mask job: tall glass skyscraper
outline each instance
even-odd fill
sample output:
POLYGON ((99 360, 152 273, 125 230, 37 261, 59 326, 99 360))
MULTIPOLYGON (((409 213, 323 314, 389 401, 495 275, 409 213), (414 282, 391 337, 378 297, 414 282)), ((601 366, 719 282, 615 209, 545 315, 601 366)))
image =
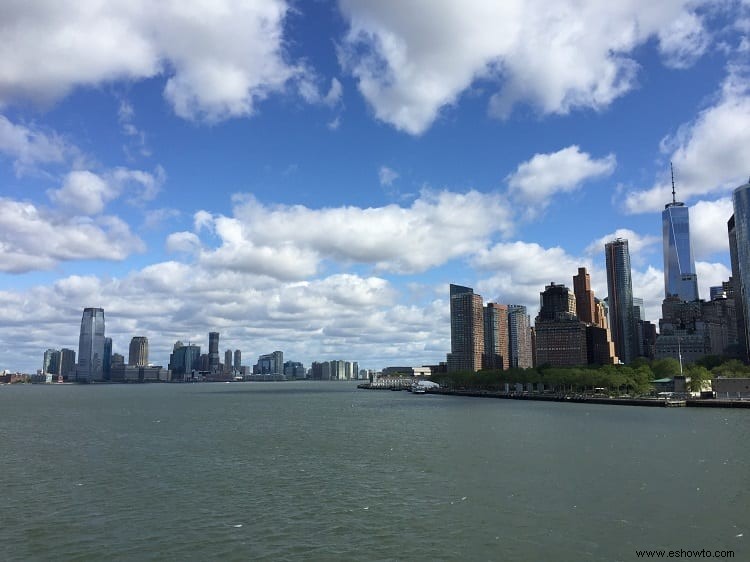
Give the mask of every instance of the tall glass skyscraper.
POLYGON ((608 293, 608 299, 610 328, 615 346, 615 353, 623 363, 629 363, 637 357, 638 352, 637 329, 634 313, 632 288, 631 269, 628 240, 619 238, 611 242, 605 244, 605 251, 608 293))
POLYGON ((209 332, 209 371, 212 373, 217 373, 219 370, 220 359, 219 356, 219 339, 220 335, 219 332, 209 332))
POLYGON ((78 365, 76 371, 76 380, 81 382, 103 381, 104 366, 105 326, 104 310, 100 308, 85 308, 83 312, 79 340, 78 365))
POLYGON ((736 307, 743 310, 743 325, 737 327, 745 333, 739 335, 740 342, 748 345, 748 324, 750 324, 750 281, 750 179, 748 182, 736 188, 733 193, 734 224, 730 226, 730 245, 733 270, 735 269, 735 258, 740 279, 733 279, 736 307))
POLYGON ((511 367, 529 368, 533 367, 533 358, 531 338, 530 319, 525 306, 510 304, 508 308, 509 355, 510 363, 511 367))
POLYGON ((664 265, 665 297, 676 296, 683 301, 691 302, 699 299, 698 292, 697 279, 693 251, 690 239, 689 214, 688 207, 676 199, 673 185, 673 201, 666 205, 662 214, 664 265))

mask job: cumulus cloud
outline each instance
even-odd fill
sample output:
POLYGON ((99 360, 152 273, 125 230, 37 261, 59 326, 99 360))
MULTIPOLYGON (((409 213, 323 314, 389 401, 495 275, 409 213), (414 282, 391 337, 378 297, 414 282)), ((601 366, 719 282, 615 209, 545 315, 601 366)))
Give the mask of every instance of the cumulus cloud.
POLYGON ((674 68, 686 68, 692 65, 698 58, 704 54, 710 43, 710 38, 701 18, 696 13, 683 12, 680 16, 661 29, 658 34, 659 40, 659 50, 667 66, 674 68))
POLYGON ((166 176, 163 168, 157 167, 154 174, 140 170, 135 170, 119 167, 102 175, 86 170, 75 170, 70 172, 65 176, 61 188, 47 191, 51 200, 61 207, 82 215, 93 215, 102 213, 107 203, 125 193, 130 203, 137 204, 152 200, 157 194, 166 176))
POLYGON ((627 239, 631 262, 635 265, 641 264, 645 262, 645 254, 652 252, 657 245, 661 245, 662 241, 661 237, 652 235, 642 235, 630 229, 618 229, 612 233, 599 238, 587 246, 585 253, 589 256, 600 256, 604 254, 604 250, 605 244, 619 238, 627 239))
POLYGON ((733 213, 733 205, 730 196, 713 201, 700 201, 690 207, 690 220, 691 240, 696 260, 705 259, 719 253, 728 256, 729 249, 728 242, 727 222, 733 213))
MULTIPOLYGON (((249 195, 236 195, 233 216, 213 215, 205 211, 198 211, 194 217, 195 234, 210 233, 209 242, 218 239, 218 248, 204 241, 199 252, 199 261, 207 266, 262 274, 284 279, 304 279, 318 272, 321 261, 329 259, 341 264, 367 264, 379 272, 416 273, 443 264, 452 259, 471 255, 495 234, 506 235, 512 230, 512 218, 504 198, 496 193, 433 191, 424 190, 409 207, 394 205, 373 208, 346 207, 314 209, 303 206, 265 205, 249 195)), ((194 249, 196 237, 191 233, 176 233, 168 239, 168 248, 181 251, 194 249)))
POLYGON ((122 0, 106 2, 83 0, 71 4, 55 2, 21 2, 3 6, 0 10, 0 34, 4 39, 0 48, 0 104, 16 100, 31 99, 49 103, 65 95, 76 86, 96 85, 121 79, 138 80, 164 74, 167 78, 164 94, 178 116, 213 121, 252 114, 258 101, 285 88, 288 81, 304 73, 303 69, 287 62, 283 44, 283 23, 289 8, 284 0, 221 0, 201 3, 147 2, 143 0, 122 0))
POLYGON ((719 263, 713 263, 701 261, 696 261, 696 272, 698 279, 700 297, 706 300, 710 300, 710 287, 715 286, 719 286, 731 276, 731 270, 725 264, 719 263))
POLYGON ((515 172, 506 177, 511 195, 524 203, 545 206, 554 194, 575 191, 585 181, 610 175, 615 169, 617 158, 612 154, 600 159, 593 159, 589 153, 581 152, 579 146, 573 145, 553 153, 545 154, 536 154, 529 160, 518 165, 515 172))
MULTIPOLYGON (((677 194, 680 200, 686 201, 693 197, 725 193, 747 180, 750 157, 750 82, 742 69, 733 68, 724 83, 717 102, 699 113, 695 120, 680 127, 675 134, 668 137, 662 142, 662 151, 671 155, 670 159, 674 165, 677 194)), ((649 212, 663 209, 664 204, 671 201, 671 183, 668 170, 664 171, 649 189, 628 192, 625 201, 625 210, 631 213, 649 212)))
POLYGON ((143 242, 131 232, 127 224, 118 218, 110 216, 100 216, 94 220, 87 218, 62 216, 29 203, 5 198, 0 200, 0 223, 3 227, 0 231, 0 271, 11 273, 22 273, 30 271, 51 269, 63 261, 88 259, 121 260, 131 254, 145 250, 143 242))
POLYGON ((664 34, 662 51, 667 61, 687 61, 698 56, 701 35, 690 7, 700 3, 681 0, 654 2, 639 0, 613 5, 591 0, 581 2, 563 1, 551 3, 542 0, 494 2, 467 0, 460 2, 423 0, 407 3, 393 1, 339 0, 340 9, 350 25, 339 51, 340 62, 357 80, 359 90, 373 109, 377 118, 411 134, 422 134, 438 116, 441 110, 456 103, 460 95, 477 79, 496 81, 501 85, 490 101, 490 113, 502 117, 508 116, 516 102, 528 103, 543 113, 566 113, 577 108, 603 108, 635 86, 638 65, 629 55, 675 20, 683 21, 683 26, 664 34))

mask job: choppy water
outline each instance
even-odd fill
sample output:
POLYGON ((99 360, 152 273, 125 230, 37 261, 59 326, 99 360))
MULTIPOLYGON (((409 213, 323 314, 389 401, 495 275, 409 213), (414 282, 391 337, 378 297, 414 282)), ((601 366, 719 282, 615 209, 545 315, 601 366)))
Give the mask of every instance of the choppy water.
POLYGON ((0 558, 4 560, 309 560, 637 560, 635 550, 644 548, 734 550, 736 559, 750 559, 750 411, 741 410, 667 409, 510 401, 357 390, 352 384, 306 382, 178 385, 46 386, 0 386, 0 558))

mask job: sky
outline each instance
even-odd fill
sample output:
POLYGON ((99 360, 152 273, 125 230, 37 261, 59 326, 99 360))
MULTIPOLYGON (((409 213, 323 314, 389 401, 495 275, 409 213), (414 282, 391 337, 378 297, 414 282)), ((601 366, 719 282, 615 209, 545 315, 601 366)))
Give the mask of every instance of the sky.
POLYGON ((486 301, 527 305, 532 321, 539 309, 539 294, 549 282, 571 284, 578 267, 588 267, 596 296, 607 296, 603 243, 620 236, 630 241, 634 295, 644 300, 647 319, 657 323, 664 290, 660 212, 671 199, 670 161, 674 166, 677 197, 689 206, 700 295, 730 277, 726 223, 732 213, 731 191, 750 176, 750 0, 556 0, 378 0, 225 0, 173 2, 32 0, 0 3, 0 369, 36 372, 47 348, 77 348, 82 308, 103 307, 114 351, 125 355, 133 335, 149 337, 151 363, 166 365, 175 340, 208 346, 208 331, 221 332, 220 350, 241 349, 245 365, 277 349, 290 361, 352 359, 365 368, 442 362, 450 348, 448 284, 471 285, 486 301))

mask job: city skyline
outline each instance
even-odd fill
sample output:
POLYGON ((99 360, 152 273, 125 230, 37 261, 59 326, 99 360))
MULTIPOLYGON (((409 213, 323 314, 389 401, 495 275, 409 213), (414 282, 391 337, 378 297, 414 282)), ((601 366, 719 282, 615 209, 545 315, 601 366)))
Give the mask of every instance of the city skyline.
POLYGON ((188 8, 172 5, 130 10, 124 2, 80 3, 71 8, 23 2, 8 9, 0 23, 0 306, 0 368, 35 372, 46 348, 78 350, 81 309, 103 307, 112 349, 127 357, 132 336, 148 337, 150 362, 166 365, 175 340, 199 342, 205 351, 209 329, 222 333, 218 357, 230 347, 252 358, 278 348, 301 362, 356 356, 365 369, 394 364, 434 364, 451 348, 449 283, 471 286, 489 302, 519 304, 536 317, 540 291, 552 281, 568 284, 581 266, 589 271, 591 289, 601 300, 608 295, 603 244, 619 237, 629 240, 633 295, 643 299, 644 318, 657 323, 665 290, 661 214, 673 199, 669 162, 673 162, 677 196, 689 211, 698 292, 704 299, 731 274, 726 224, 733 212, 732 193, 750 175, 750 4, 746 2, 632 2, 616 11, 595 2, 517 5, 468 1, 426 4, 348 0, 294 4, 278 0, 243 3, 226 0, 224 12, 206 4, 188 8))

